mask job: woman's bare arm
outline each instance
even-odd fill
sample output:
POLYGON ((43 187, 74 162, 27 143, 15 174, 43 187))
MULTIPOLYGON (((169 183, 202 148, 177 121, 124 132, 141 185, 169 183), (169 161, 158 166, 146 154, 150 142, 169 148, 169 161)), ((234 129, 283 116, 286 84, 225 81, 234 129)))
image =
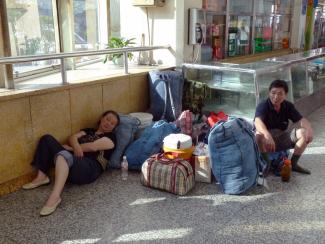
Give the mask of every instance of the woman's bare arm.
POLYGON ((86 135, 87 134, 83 131, 80 131, 70 136, 68 141, 70 146, 73 148, 74 154, 75 156, 79 157, 83 157, 83 151, 80 144, 79 145, 78 138, 79 138, 84 135, 86 135))
POLYGON ((93 142, 85 143, 80 145, 84 153, 85 152, 94 152, 102 150, 106 150, 114 148, 115 145, 114 144, 112 140, 107 137, 103 137, 99 139, 98 139, 93 142))

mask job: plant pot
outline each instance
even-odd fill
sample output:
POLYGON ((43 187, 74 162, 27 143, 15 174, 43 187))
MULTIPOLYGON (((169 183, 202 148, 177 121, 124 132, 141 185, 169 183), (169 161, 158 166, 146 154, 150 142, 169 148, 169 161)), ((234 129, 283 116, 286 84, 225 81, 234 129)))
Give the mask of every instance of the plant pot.
POLYGON ((112 60, 115 65, 123 66, 124 65, 123 56, 116 58, 112 60))

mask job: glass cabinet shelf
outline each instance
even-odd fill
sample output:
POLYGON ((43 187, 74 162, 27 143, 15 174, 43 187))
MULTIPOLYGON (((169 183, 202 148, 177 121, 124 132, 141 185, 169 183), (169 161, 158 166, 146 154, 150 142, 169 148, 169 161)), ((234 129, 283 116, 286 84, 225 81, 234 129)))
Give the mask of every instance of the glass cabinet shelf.
POLYGON ((277 79, 285 80, 289 88, 287 99, 292 102, 298 101, 316 92, 325 87, 325 49, 319 49, 306 52, 283 56, 246 64, 230 64, 214 62, 210 62, 198 64, 187 63, 183 64, 183 72, 186 83, 184 90, 183 103, 184 109, 192 109, 192 105, 201 104, 197 112, 207 114, 212 111, 217 112, 221 110, 230 115, 240 116, 249 119, 254 118, 255 108, 259 101, 268 97, 268 89, 271 82, 277 79))

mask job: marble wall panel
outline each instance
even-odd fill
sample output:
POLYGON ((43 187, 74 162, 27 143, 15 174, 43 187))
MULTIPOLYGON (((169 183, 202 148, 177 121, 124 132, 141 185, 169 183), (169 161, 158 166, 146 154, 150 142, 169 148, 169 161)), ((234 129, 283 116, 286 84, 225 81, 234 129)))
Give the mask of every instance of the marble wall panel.
POLYGON ((134 112, 139 111, 143 112, 147 110, 149 107, 149 88, 147 74, 142 74, 144 75, 137 75, 130 77, 130 112, 134 112))
POLYGON ((29 106, 29 98, 21 98, 0 103, 0 156, 0 184, 13 179, 27 172, 31 172, 32 169, 30 165, 34 147, 32 132, 31 117, 29 106))
POLYGON ((95 127, 98 120, 103 111, 103 90, 101 84, 96 84, 98 85, 84 86, 70 89, 71 102, 70 107, 71 105, 71 118, 72 134, 84 128, 89 127, 95 127))
POLYGON ((31 114, 33 131, 34 139, 38 140, 42 135, 47 134, 51 134, 61 142, 64 142, 71 133, 70 114, 70 103, 69 92, 65 90, 66 91, 58 91, 50 93, 37 95, 30 97, 31 114))
POLYGON ((103 85, 103 106, 105 111, 108 110, 114 110, 121 113, 125 113, 125 114, 130 112, 130 88, 129 77, 126 76, 121 79, 113 80, 108 82, 103 85))

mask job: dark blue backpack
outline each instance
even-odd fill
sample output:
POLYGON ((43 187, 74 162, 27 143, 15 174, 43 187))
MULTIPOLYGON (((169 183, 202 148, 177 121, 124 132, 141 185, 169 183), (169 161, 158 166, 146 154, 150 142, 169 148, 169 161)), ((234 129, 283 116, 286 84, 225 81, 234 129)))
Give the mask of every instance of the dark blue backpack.
POLYGON ((222 189, 225 194, 240 194, 257 184, 258 176, 266 169, 266 163, 262 158, 260 154, 256 143, 252 125, 243 119, 230 117, 228 121, 221 121, 214 125, 210 132, 208 140, 208 146, 210 155, 212 171, 219 183, 222 189))
POLYGON ((182 100, 184 80, 181 72, 168 70, 164 71, 155 71, 149 71, 149 78, 150 100, 150 112, 153 116, 153 120, 156 121, 162 119, 169 121, 167 122, 175 121, 182 112, 182 100))

